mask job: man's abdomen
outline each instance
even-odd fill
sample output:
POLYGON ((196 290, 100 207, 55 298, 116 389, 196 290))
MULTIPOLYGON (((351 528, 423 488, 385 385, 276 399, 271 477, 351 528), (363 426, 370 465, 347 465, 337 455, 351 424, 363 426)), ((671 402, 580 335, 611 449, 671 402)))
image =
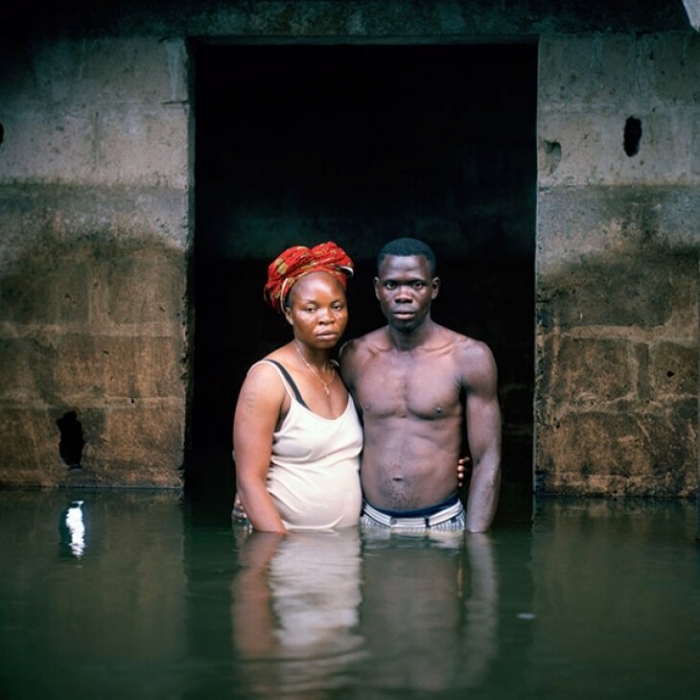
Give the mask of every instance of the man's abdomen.
POLYGON ((455 435, 454 426, 449 430, 438 421, 413 421, 406 419, 393 418, 369 427, 365 420, 365 440, 362 461, 361 475, 364 497, 376 507, 394 510, 409 510, 431 506, 443 501, 457 490, 457 465, 460 447, 459 434, 455 435))

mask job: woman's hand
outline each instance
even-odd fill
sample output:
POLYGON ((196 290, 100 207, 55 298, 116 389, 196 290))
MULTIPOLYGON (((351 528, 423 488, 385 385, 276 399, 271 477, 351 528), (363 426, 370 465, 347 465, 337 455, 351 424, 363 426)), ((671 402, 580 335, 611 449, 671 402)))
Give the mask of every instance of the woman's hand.
POLYGON ((468 468, 468 465, 471 461, 470 457, 465 456, 458 459, 457 472, 457 485, 458 489, 463 488, 465 481, 465 476, 468 468))
MULTIPOLYGON (((459 490, 464 487, 466 473, 469 468, 469 464, 471 461, 470 457, 466 456, 461 458, 458 460, 457 471, 457 486, 459 490)), ((238 493, 235 493, 232 514, 232 518, 239 521, 248 521, 248 517, 239 497, 238 493)))
POLYGON ((238 492, 236 492, 234 498, 232 513, 232 518, 235 520, 244 521, 248 522, 248 517, 246 512, 239 497, 238 492))

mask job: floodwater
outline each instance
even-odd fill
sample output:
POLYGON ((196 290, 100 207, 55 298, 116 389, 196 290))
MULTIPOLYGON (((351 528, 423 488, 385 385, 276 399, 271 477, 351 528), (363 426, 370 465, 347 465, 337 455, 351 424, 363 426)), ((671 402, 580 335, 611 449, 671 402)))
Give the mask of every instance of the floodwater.
POLYGON ((432 540, 407 536, 372 539, 355 530, 340 534, 275 536, 247 535, 232 527, 222 503, 195 501, 171 492, 0 492, 0 699, 21 698, 298 698, 302 700, 398 698, 644 698, 700 698, 700 547, 695 541, 697 514, 694 502, 534 500, 527 493, 503 497, 496 522, 490 534, 432 540))

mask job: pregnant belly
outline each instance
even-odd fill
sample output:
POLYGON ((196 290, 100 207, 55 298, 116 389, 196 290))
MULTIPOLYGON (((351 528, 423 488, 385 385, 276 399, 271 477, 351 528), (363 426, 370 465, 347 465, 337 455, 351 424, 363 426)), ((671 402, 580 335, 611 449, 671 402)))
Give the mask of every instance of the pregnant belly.
POLYGON ((304 469, 282 469, 278 467, 271 469, 267 485, 285 525, 290 530, 338 529, 357 525, 361 506, 361 490, 358 470, 353 466, 342 468, 337 466, 330 470, 320 470, 312 472, 304 469))

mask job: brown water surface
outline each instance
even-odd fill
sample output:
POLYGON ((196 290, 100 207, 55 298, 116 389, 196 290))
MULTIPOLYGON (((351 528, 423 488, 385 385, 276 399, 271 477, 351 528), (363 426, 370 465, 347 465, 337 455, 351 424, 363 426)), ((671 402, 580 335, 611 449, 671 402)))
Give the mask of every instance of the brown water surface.
POLYGON ((700 548, 695 544, 696 510, 691 502, 532 500, 528 494, 504 494, 496 523, 488 535, 438 539, 403 537, 372 538, 354 529, 341 534, 297 535, 282 539, 263 535, 248 536, 232 527, 222 503, 185 498, 173 492, 7 492, 0 495, 0 698, 293 698, 306 699, 441 698, 698 698, 700 691, 700 548))

